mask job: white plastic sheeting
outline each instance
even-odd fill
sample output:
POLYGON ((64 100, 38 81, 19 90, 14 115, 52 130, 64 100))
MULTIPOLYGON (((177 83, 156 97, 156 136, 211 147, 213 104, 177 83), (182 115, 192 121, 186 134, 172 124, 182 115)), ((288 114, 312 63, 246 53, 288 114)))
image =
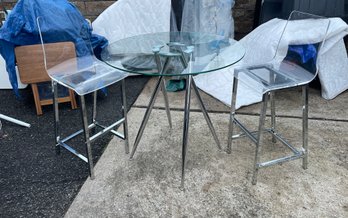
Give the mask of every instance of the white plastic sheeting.
MULTIPOLYGON (((260 26, 242 39, 240 41, 246 50, 245 57, 239 63, 232 67, 216 72, 206 74, 202 74, 195 77, 195 82, 199 88, 228 105, 231 103, 231 97, 234 68, 246 65, 253 65, 271 61, 276 51, 278 42, 286 21, 278 19, 274 19, 260 26)), ((342 38, 348 33, 348 26, 341 18, 330 18, 331 23, 329 28, 327 41, 322 49, 322 55, 318 62, 319 66, 319 76, 322 87, 322 97, 326 99, 332 99, 348 88, 348 60, 343 40, 342 38)), ((298 26, 297 30, 292 31, 292 34, 287 34, 284 41, 289 43, 280 45, 281 53, 285 56, 289 44, 304 44, 310 41, 315 42, 314 35, 307 31, 300 34, 295 33, 306 27, 308 23, 303 26, 298 26)), ((238 88, 236 106, 238 108, 242 106, 249 105, 261 101, 261 95, 241 83, 238 88)))
POLYGON ((94 33, 101 35, 107 38, 110 44, 111 43, 120 39, 136 35, 149 33, 162 32, 166 32, 170 31, 170 22, 171 0, 119 0, 112 5, 99 15, 97 19, 92 24, 94 33))
MULTIPOLYGON (((0 57, 0 78, 2 78, 0 81, 0 89, 12 89, 12 88, 8 75, 6 68, 6 64, 5 61, 1 55, 0 57)), ((22 89, 27 87, 27 84, 22 84, 18 78, 19 78, 18 71, 17 67, 16 70, 18 86, 19 89, 22 89)), ((7 14, 3 12, 5 20, 6 19, 7 19, 8 14, 12 11, 10 10, 6 10, 7 12, 7 14)), ((3 24, 6 21, 2 21, 3 24)))
POLYGON ((232 8, 235 2, 234 0, 185 0, 182 18, 181 31, 186 32, 198 32, 213 33, 219 35, 225 36, 227 38, 234 38, 234 21, 232 15, 232 8))
MULTIPOLYGON (((12 87, 9 78, 6 68, 5 60, 4 60, 2 56, 0 56, 0 89, 12 89, 12 87)), ((19 79, 19 76, 17 66, 16 69, 16 73, 18 80, 17 79, 18 85, 18 89, 23 89, 27 87, 27 84, 23 84, 19 79)))

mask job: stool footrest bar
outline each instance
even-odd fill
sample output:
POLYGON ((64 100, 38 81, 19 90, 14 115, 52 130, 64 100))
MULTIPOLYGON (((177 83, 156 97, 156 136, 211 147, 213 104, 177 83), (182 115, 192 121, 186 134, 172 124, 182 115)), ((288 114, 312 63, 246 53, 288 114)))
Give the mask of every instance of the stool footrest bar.
POLYGON ((301 152, 299 151, 294 147, 290 144, 283 138, 277 133, 272 131, 268 131, 273 135, 281 142, 285 145, 295 154, 300 154, 301 152))
MULTIPOLYGON (((237 134, 232 136, 232 139, 234 139, 242 137, 249 137, 256 145, 257 141, 257 136, 254 136, 259 132, 257 131, 250 131, 242 124, 236 119, 234 119, 235 124, 243 131, 243 133, 237 134)), ((301 151, 299 151, 285 140, 285 139, 271 128, 267 128, 267 129, 262 130, 269 133, 276 137, 277 139, 285 145, 296 155, 302 154, 301 153, 301 151)))
MULTIPOLYGON (((108 132, 110 132, 114 134, 122 139, 124 139, 124 136, 116 131, 111 128, 113 128, 118 125, 124 122, 125 119, 123 118, 107 127, 101 125, 96 122, 89 125, 88 128, 89 129, 95 128, 97 126, 103 129, 103 130, 90 137, 90 140, 91 142, 95 140, 99 137, 103 135, 108 132)), ((83 133, 83 130, 80 130, 76 132, 67 137, 62 140, 58 142, 58 145, 64 148, 82 160, 87 163, 88 163, 88 159, 83 155, 76 150, 71 147, 64 142, 66 142, 72 139, 82 133, 83 133)))
POLYGON ((247 136, 255 143, 257 143, 257 139, 253 134, 253 133, 249 131, 249 130, 245 128, 243 124, 242 124, 236 119, 234 119, 235 124, 238 125, 238 126, 245 134, 247 136))
MULTIPOLYGON (((121 133, 120 133, 115 130, 110 130, 111 133, 120 138, 124 140, 125 140, 125 136, 121 133)), ((106 128, 108 128, 103 125, 97 123, 96 125, 99 127, 104 129, 106 128)))
POLYGON ((109 132, 116 126, 124 122, 125 119, 123 118, 121 119, 107 127, 102 130, 91 137, 90 136, 90 141, 92 142, 98 138, 99 137, 103 135, 108 132, 109 132))
MULTIPOLYGON (((61 142, 65 143, 66 142, 74 138, 80 134, 83 133, 83 130, 81 130, 83 129, 79 130, 76 132, 61 140, 61 142)), ((88 129, 92 129, 92 128, 96 127, 96 124, 93 123, 89 125, 88 128, 88 129)))
POLYGON ((271 166, 274 165, 289 161, 299 159, 304 157, 304 152, 301 152, 301 153, 290 156, 285 156, 287 157, 280 158, 273 160, 257 164, 258 168, 271 166))
MULTIPOLYGON (((233 135, 232 138, 233 139, 241 138, 243 137, 247 137, 247 134, 245 132, 241 132, 243 133, 233 135)), ((249 132, 256 138, 256 136, 254 135, 258 134, 258 131, 253 131, 249 132)), ((264 132, 268 132, 272 131, 272 129, 265 129, 264 132)))
POLYGON ((114 130, 111 130, 110 132, 117 137, 121 139, 125 140, 125 138, 124 134, 122 134, 114 130))
POLYGON ((88 163, 88 159, 77 151, 65 143, 61 141, 60 140, 59 145, 66 149, 73 154, 85 162, 88 163))

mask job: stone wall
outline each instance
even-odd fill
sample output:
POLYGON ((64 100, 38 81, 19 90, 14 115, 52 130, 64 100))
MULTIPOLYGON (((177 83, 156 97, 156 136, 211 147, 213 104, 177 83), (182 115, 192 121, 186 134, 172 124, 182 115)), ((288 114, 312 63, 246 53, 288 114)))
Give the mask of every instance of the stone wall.
MULTIPOLYGON (((252 30, 254 16, 254 12, 255 4, 256 0, 236 0, 236 2, 233 11, 233 16, 235 20, 235 26, 236 38, 240 38, 252 30)), ((79 9, 85 17, 93 21, 98 15, 108 7, 116 1, 114 0, 71 0, 71 2, 75 4, 79 9)), ((0 0, 0 11, 4 7, 7 9, 11 9, 15 4, 18 0, 0 0)), ((158 0, 152 0, 155 1, 160 1, 158 0)))
POLYGON ((233 9, 233 14, 235 25, 235 38, 239 39, 250 32, 253 28, 254 16, 256 0, 235 0, 235 5, 233 9))

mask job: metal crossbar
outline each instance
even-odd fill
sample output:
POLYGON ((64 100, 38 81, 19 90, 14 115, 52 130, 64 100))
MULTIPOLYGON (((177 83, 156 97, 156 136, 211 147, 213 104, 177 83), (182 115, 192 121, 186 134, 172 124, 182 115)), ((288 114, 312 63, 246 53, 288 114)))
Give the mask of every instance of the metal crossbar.
MULTIPOLYGON (((284 157, 273 160, 260 163, 256 164, 259 168, 264 167, 266 167, 297 159, 303 158, 305 153, 303 152, 305 151, 300 151, 298 150, 284 139, 281 135, 276 132, 271 128, 267 128, 263 130, 263 132, 267 132, 271 134, 276 137, 279 141, 291 150, 294 154, 294 155, 284 157)), ((256 145, 257 143, 257 135, 259 131, 249 131, 238 119, 234 118, 233 122, 244 132, 242 133, 233 135, 231 139, 235 139, 243 137, 249 137, 256 145)))
MULTIPOLYGON (((125 138, 124 134, 120 133, 113 129, 109 131, 111 132, 111 133, 119 138, 124 140, 125 138)), ((98 123, 95 123, 98 127, 103 128, 105 129, 106 127, 98 123)))
MULTIPOLYGON (((102 128, 102 130, 90 137, 89 140, 92 142, 98 138, 109 132, 113 133, 114 134, 122 139, 125 139, 124 135, 121 134, 114 130, 112 129, 116 126, 121 124, 125 121, 124 117, 116 122, 106 127, 101 125, 96 122, 89 125, 88 128, 90 130, 96 127, 98 127, 102 128)), ((67 144, 65 143, 68 141, 74 138, 83 133, 83 129, 79 130, 74 133, 63 139, 58 142, 58 144, 85 162, 88 163, 88 158, 83 155, 73 148, 67 144)))
MULTIPOLYGON (((66 142, 74 138, 80 134, 83 133, 83 129, 81 129, 74 133, 59 141, 66 143, 64 142, 66 142)), ((96 124, 95 126, 95 123, 93 123, 89 125, 88 128, 88 129, 92 129, 95 128, 96 124)))
POLYGON ((60 147, 61 146, 76 156, 85 162, 88 163, 88 159, 83 155, 76 150, 71 147, 65 143, 61 141, 59 143, 60 147))
POLYGON ((123 118, 105 128, 103 128, 103 130, 95 134, 91 137, 90 136, 90 141, 93 142, 95 140, 99 137, 100 137, 109 132, 116 126, 124 122, 125 119, 123 118))
POLYGON ((280 158, 269 161, 264 162, 260 163, 258 163, 258 167, 260 168, 262 167, 266 167, 274 165, 283 163, 289 161, 299 159, 304 157, 304 152, 301 153, 293 155, 280 158))

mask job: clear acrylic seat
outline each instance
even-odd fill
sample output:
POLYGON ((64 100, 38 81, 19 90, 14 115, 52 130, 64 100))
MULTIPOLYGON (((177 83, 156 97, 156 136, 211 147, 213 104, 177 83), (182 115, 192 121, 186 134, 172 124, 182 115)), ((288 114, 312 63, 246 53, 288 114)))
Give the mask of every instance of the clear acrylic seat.
POLYGON ((329 19, 314 15, 297 11, 293 11, 290 15, 288 20, 284 22, 284 28, 278 43, 274 58, 267 63, 254 66, 245 66, 235 70, 232 92, 231 111, 230 115, 227 153, 231 153, 232 145, 232 140, 246 136, 252 140, 256 145, 253 176, 252 183, 256 185, 258 171, 260 168, 282 163, 290 160, 303 159, 303 168, 307 170, 308 160, 308 85, 316 76, 318 72, 318 68, 317 61, 320 56, 321 49, 325 41, 330 23, 329 19), (302 110, 302 147, 299 149, 292 145, 276 131, 275 92, 279 90, 290 89, 288 88, 302 87, 302 98, 303 103, 302 110), (241 82, 262 95, 262 104, 259 121, 259 126, 257 131, 250 131, 236 118, 235 107, 238 83, 241 82), (278 140, 291 150, 293 154, 264 162, 260 162, 260 155, 262 144, 263 132, 268 132, 272 134, 272 142, 274 143, 278 140), (268 99, 270 98, 271 105, 271 128, 264 128, 268 99), (234 135, 234 125, 239 127, 243 133, 234 135), (307 41, 300 38, 306 36, 307 41))
POLYGON ((90 40, 91 28, 86 20, 80 14, 67 12, 66 17, 61 18, 66 22, 72 22, 66 25, 70 27, 75 25, 77 29, 68 29, 60 28, 53 24, 49 17, 37 17, 37 24, 42 46, 45 67, 49 76, 52 80, 53 94, 55 117, 55 128, 56 150, 59 155, 62 146, 63 147, 84 161, 89 164, 89 173, 92 180, 94 177, 94 168, 91 147, 91 142, 103 135, 109 132, 125 140, 125 149, 127 154, 129 152, 128 139, 127 118, 127 114, 125 90, 125 83, 124 79, 127 77, 128 73, 116 69, 97 59, 94 55, 90 40), (80 98, 82 119, 82 129, 64 138, 61 138, 59 117, 58 102, 57 100, 58 96, 57 86, 58 84, 71 89, 78 94, 80 98), (96 120, 97 112, 97 91, 115 83, 122 81, 121 89, 123 117, 110 125, 104 126, 96 120), (67 142, 82 133, 84 134, 87 157, 67 144, 67 142), (86 106, 85 101, 85 95, 93 92, 93 102, 92 123, 88 123, 86 106), (67 36, 73 33, 77 34, 82 38, 76 39, 75 44, 67 39, 67 36), (67 55, 68 51, 75 50, 75 45, 79 46, 78 56, 67 55), (51 38, 52 34, 61 34, 62 38, 56 42, 52 42, 51 38), (123 123, 124 134, 117 132, 114 128, 123 123), (91 136, 91 130, 97 128, 102 129, 91 136))
MULTIPOLYGON (((60 63, 48 69, 47 71, 50 77, 59 84, 67 87, 75 91, 79 95, 85 95, 95 91, 99 90, 112 84, 123 79, 127 76, 127 73, 119 71, 112 67, 99 60, 93 55, 89 55, 81 57, 71 58, 60 63)), ((65 46, 61 44, 60 46, 65 46)))

